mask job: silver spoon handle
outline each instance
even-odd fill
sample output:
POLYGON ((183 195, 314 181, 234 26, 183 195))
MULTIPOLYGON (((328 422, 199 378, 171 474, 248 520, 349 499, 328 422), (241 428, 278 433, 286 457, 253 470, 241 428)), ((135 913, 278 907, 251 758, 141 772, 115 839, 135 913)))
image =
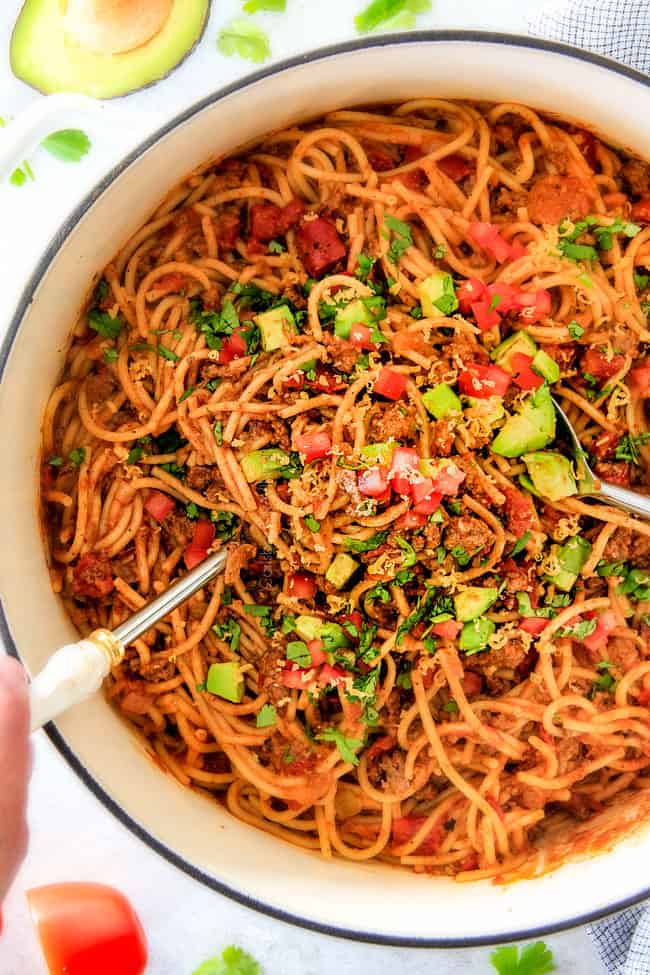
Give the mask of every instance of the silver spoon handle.
POLYGON ((611 504, 632 514, 650 520, 650 497, 611 483, 602 481, 598 494, 593 495, 594 498, 606 500, 611 504))
POLYGON ((96 692, 111 669, 123 659, 126 647, 194 594, 225 568, 227 552, 222 550, 213 554, 111 632, 107 630, 97 630, 85 639, 60 649, 52 655, 43 669, 30 684, 31 729, 36 730, 68 709, 96 692))

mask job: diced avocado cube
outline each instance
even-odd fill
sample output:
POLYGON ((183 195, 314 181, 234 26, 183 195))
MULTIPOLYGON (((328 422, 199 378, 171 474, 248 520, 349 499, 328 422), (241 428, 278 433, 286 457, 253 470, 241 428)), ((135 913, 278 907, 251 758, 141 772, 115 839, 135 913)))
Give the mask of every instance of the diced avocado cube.
POLYGON ((491 358, 502 368, 512 374, 514 371, 512 364, 512 356, 516 354, 523 354, 528 356, 534 358, 538 351, 536 343, 528 333, 522 330, 515 333, 498 345, 491 354, 491 358))
POLYGON ((502 396, 493 396, 483 399, 468 396, 464 397, 467 406, 472 412, 472 416, 479 418, 491 426, 497 424, 505 415, 502 396))
POLYGON ((360 452, 365 463, 369 466, 373 466, 377 465, 389 467, 391 463, 395 449, 398 445, 396 441, 388 441, 382 443, 370 444, 363 447, 360 452))
POLYGON ((486 648, 489 640, 496 628, 494 623, 488 619, 476 619, 469 622, 466 622, 461 632, 459 640, 459 648, 467 654, 471 654, 479 652, 486 648))
POLYGON ((437 317, 441 314, 448 316, 457 310, 459 306, 451 274, 441 271, 437 271, 418 284, 417 289, 425 318, 437 317))
POLYGON ((295 628, 299 636, 307 642, 321 638, 321 632, 324 622, 321 618, 307 615, 301 615, 295 619, 295 628))
POLYGON ((247 481, 253 483, 263 480, 274 479, 280 476, 282 469, 289 465, 291 460, 289 453, 278 448, 270 448, 250 452, 241 459, 242 470, 247 481))
POLYGON ((346 633, 343 627, 336 623, 327 622, 322 625, 319 637, 323 642, 325 651, 328 652, 350 646, 350 642, 346 633))
POLYGON ((277 350, 286 346, 289 336, 297 331, 295 319, 290 309, 286 305, 282 305, 256 316, 254 320, 260 330, 261 340, 264 351, 269 352, 277 350))
POLYGON ((356 324, 363 324, 369 326, 376 324, 376 320, 367 306, 360 298, 351 302, 338 310, 335 321, 334 328, 335 334, 339 337, 345 340, 349 339, 352 326, 356 324))
POLYGON ((241 673, 239 663, 234 661, 215 663, 210 666, 207 677, 206 686, 208 692, 233 703, 240 703, 244 694, 244 679, 241 673))
POLYGON ((358 562, 350 556, 344 553, 340 553, 335 556, 326 573, 326 580, 339 590, 345 587, 359 566, 358 562))
POLYGON ((452 412, 460 412, 462 408, 460 399, 451 387, 444 383, 442 383, 425 392, 422 397, 423 402, 426 408, 436 419, 440 419, 452 412))
POLYGON ((530 396, 519 413, 509 418, 493 442, 491 448, 493 452, 505 457, 511 458, 542 449, 554 439, 556 430, 556 417, 551 395, 547 386, 543 385, 530 396))
POLYGON ((536 490, 544 497, 552 501, 556 501, 577 494, 576 482, 570 461, 560 453, 549 451, 542 451, 523 455, 523 459, 536 490))
POLYGON ((454 604, 457 621, 465 622, 473 620, 483 615, 491 607, 498 597, 498 589, 494 587, 470 587, 454 595, 454 604))
POLYGON ((559 572, 547 578, 558 588, 565 592, 571 591, 576 582, 579 574, 591 553, 592 547, 590 542, 580 536, 574 536, 561 546, 553 546, 550 553, 555 556, 560 567, 559 572))
POLYGON ((317 363, 317 359, 311 359, 299 365, 299 371, 306 372, 310 371, 315 370, 317 363))
POLYGON ((532 369, 540 375, 550 383, 554 383, 558 381, 560 377, 560 368, 556 361, 543 350, 541 348, 533 358, 532 369))

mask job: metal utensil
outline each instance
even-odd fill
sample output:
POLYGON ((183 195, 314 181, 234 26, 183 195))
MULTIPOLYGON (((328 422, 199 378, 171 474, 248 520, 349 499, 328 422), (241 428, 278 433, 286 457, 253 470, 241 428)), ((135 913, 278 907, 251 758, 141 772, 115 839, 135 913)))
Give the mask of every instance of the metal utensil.
POLYGON ((36 730, 75 704, 79 703, 97 691, 110 670, 123 660, 126 647, 205 585, 226 567, 227 552, 222 550, 211 555, 187 574, 113 630, 99 629, 77 643, 63 647, 54 653, 44 668, 30 683, 31 729, 36 730))
POLYGON ((589 497, 607 502, 631 514, 650 519, 650 497, 609 482, 600 480, 589 465, 586 453, 574 429, 565 412, 556 399, 552 397, 556 412, 562 426, 572 445, 576 464, 578 491, 579 496, 589 497))

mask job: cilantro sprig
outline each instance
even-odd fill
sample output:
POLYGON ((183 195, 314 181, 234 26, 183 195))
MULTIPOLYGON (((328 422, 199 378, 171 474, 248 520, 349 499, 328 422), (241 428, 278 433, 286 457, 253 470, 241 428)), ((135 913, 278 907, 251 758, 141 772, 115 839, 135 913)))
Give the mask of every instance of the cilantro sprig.
POLYGON ((499 948, 492 953, 490 957, 491 964, 499 975, 548 975, 557 969, 552 952, 544 942, 539 941, 524 947, 508 946, 499 948))
POLYGON ((431 9, 431 0, 373 0, 355 19, 355 25, 358 32, 363 33, 371 32, 380 29, 387 30, 410 29, 415 25, 417 15, 431 9))
POLYGON ((317 736, 318 740, 335 744, 342 759, 346 762, 355 765, 359 765, 359 760, 354 750, 363 746, 363 740, 354 738, 348 738, 337 728, 327 728, 321 734, 317 736))
POLYGON ((256 63, 263 63, 272 55, 268 35, 259 27, 253 23, 242 19, 235 19, 222 28, 218 36, 217 45, 220 52, 227 57, 238 56, 243 59, 256 63))
POLYGON ((205 962, 194 971, 192 975, 261 975, 262 969, 258 962, 249 954, 239 947, 229 946, 222 953, 220 957, 215 957, 205 962))

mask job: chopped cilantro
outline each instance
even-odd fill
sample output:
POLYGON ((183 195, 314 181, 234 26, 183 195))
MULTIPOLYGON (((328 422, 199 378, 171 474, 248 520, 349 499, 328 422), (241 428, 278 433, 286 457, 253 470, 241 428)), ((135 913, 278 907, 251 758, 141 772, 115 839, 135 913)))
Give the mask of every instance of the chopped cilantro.
POLYGON ((501 947, 494 951, 490 957, 491 964, 499 975, 548 975, 556 970, 556 965, 551 951, 544 942, 539 941, 521 948, 514 946, 501 947))
POLYGON ((241 627, 239 623, 231 617, 225 623, 213 625, 212 630, 218 638, 229 644, 231 651, 236 652, 239 648, 240 643, 241 627))
POLYGON ((414 566, 417 561, 417 555, 412 545, 404 539, 400 537, 396 537, 395 542, 404 553, 402 561, 404 567, 407 568, 414 566))
POLYGON ((193 972, 193 975, 262 975, 262 969, 253 957, 238 947, 229 946, 222 952, 221 956, 210 959, 193 972))
POLYGON ((119 357, 119 353, 114 347, 108 347, 103 350, 103 354, 104 360, 108 363, 112 363, 116 361, 119 357))
POLYGON ((191 520, 197 520, 199 516, 200 512, 198 507, 195 502, 189 502, 186 506, 186 513, 187 517, 191 520))
POLYGON ((342 759, 347 763, 358 765, 359 761, 354 749, 360 748, 363 744, 363 740, 346 737, 338 728, 327 728, 318 736, 318 740, 334 743, 336 746, 342 759))
POLYGON ((650 433, 644 432, 637 435, 625 434, 619 442, 616 448, 615 455, 616 459, 628 462, 638 466, 640 463, 639 447, 645 445, 650 438, 650 433))
POLYGON ((596 619, 585 619, 570 627, 560 628, 555 635, 562 637, 570 637, 576 640, 582 640, 594 632, 597 625, 596 619))
POLYGON ((304 518, 304 522, 306 526, 310 531, 315 533, 319 531, 321 526, 320 522, 311 514, 309 514, 304 518))
POLYGON ((526 547, 532 536, 531 530, 526 530, 522 536, 517 541, 510 554, 510 557, 513 557, 521 553, 526 547))
MULTIPOLYGON (((413 245, 413 241, 409 225, 390 215, 385 215, 385 225, 393 234, 393 238, 388 251, 388 257, 394 264, 398 264, 406 250, 413 245)), ((390 235, 386 235, 390 240, 390 235)))
POLYGON ((280 255, 286 252, 286 248, 284 244, 277 240, 271 240, 268 245, 268 250, 270 254, 276 254, 280 255))
POLYGON ((233 537, 237 530, 239 523, 237 516, 233 512, 221 511, 216 511, 212 510, 210 516, 213 523, 215 523, 216 531, 216 537, 224 541, 228 541, 233 537))
POLYGON ((144 454, 144 449, 138 446, 131 449, 127 457, 126 462, 129 466, 136 464, 140 460, 144 454))
POLYGON ((455 714, 459 713, 459 707, 454 699, 451 699, 447 702, 446 702, 442 709, 444 711, 451 714, 455 714))
POLYGON ((92 308, 88 315, 88 321, 89 327, 105 338, 110 339, 115 339, 120 333, 122 326, 122 322, 119 317, 114 318, 106 312, 103 312, 96 308, 92 308))
POLYGON ((363 253, 360 253, 358 259, 357 266, 355 270, 355 276, 361 281, 366 282, 371 272, 376 260, 363 253))
POLYGON ((223 443, 223 422, 219 420, 220 421, 216 421, 213 427, 213 434, 217 445, 221 446, 223 443))
POLYGON ((570 336, 573 340, 577 340, 583 336, 585 330, 577 321, 573 320, 568 324, 568 331, 570 336))
POLYGON ((85 448, 76 448, 71 451, 68 456, 71 463, 76 467, 80 467, 84 461, 86 457, 86 452, 85 448))
POLYGON ((364 540, 352 538, 345 538, 344 547, 348 552, 359 553, 370 552, 375 550, 383 544, 388 536, 388 531, 381 531, 368 539, 364 540))

